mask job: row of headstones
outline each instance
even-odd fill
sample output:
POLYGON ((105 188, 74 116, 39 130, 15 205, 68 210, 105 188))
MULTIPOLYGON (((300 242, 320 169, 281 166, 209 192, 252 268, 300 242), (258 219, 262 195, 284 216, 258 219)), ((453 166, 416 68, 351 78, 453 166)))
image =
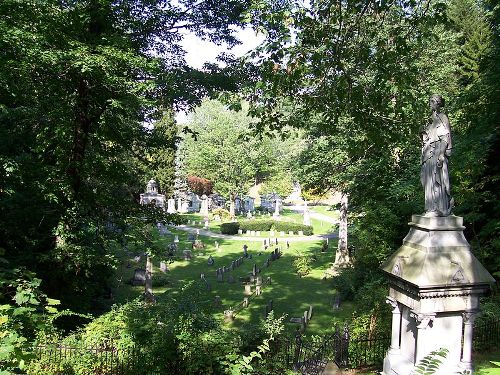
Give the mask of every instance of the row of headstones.
MULTIPOLYGON (((245 297, 241 303, 240 303, 241 309, 230 309, 224 311, 224 315, 226 319, 230 320, 234 319, 235 314, 243 308, 247 308, 250 303, 250 299, 253 294, 251 291, 251 286, 248 284, 244 285, 249 287, 250 292, 249 296, 245 297)), ((256 282, 256 287, 255 296, 261 295, 264 285, 260 276, 258 276, 256 282)), ((273 308, 273 303, 271 299, 266 306, 266 310, 265 315, 266 317, 273 308)), ((266 281, 266 285, 271 285, 272 281, 271 277, 267 277, 266 281)))
POLYGON ((289 322, 293 323, 300 324, 300 332, 304 332, 307 327, 308 324, 312 317, 313 309, 312 305, 310 305, 308 310, 304 310, 303 316, 299 317, 292 317, 289 322))
MULTIPOLYGON (((255 231, 247 230, 245 231, 241 229, 239 229, 238 232, 239 235, 246 234, 250 236, 257 236, 257 237, 261 235, 261 231, 255 231)), ((283 237, 286 235, 285 231, 280 231, 279 234, 279 236, 283 237)), ((276 233, 274 231, 270 231, 270 236, 272 237, 276 236, 276 233)), ((303 231, 298 231, 297 233, 299 236, 303 236, 304 235, 303 231)), ((288 235, 292 236, 296 233, 293 231, 290 231, 289 230, 288 235)))
MULTIPOLYGON (((240 267, 243 262, 244 258, 240 257, 235 260, 233 260, 229 266, 223 266, 222 268, 218 268, 216 271, 216 277, 218 282, 223 282, 224 280, 224 274, 234 270, 235 268, 240 267)), ((228 281, 230 283, 234 283, 235 281, 233 276, 229 274, 228 281)))
POLYGON ((205 229, 208 229, 209 223, 209 221, 207 220, 204 221, 188 220, 188 225, 198 225, 202 226, 202 224, 205 229))

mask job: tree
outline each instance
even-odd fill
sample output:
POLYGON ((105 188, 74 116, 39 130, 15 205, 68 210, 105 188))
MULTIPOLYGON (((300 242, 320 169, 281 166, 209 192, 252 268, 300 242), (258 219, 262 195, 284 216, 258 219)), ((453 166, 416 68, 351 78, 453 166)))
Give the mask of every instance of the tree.
POLYGON ((251 120, 244 111, 238 112, 228 110, 220 101, 203 101, 200 107, 196 109, 191 120, 188 125, 195 134, 196 138, 188 136, 184 139, 186 152, 186 167, 188 174, 201 177, 213 182, 214 190, 233 201, 236 196, 245 194, 253 183, 257 169, 255 162, 259 154, 258 144, 256 140, 245 138, 248 133, 248 127, 251 120))
POLYGON ((176 130, 169 114, 160 122, 166 109, 190 107, 215 89, 232 87, 232 82, 224 71, 214 66, 198 71, 187 67, 180 43, 184 32, 189 31, 214 42, 235 45, 233 26, 242 25, 241 15, 249 4, 236 2, 182 0, 177 2, 124 0, 116 1, 101 0, 71 1, 42 0, 30 2, 7 0, 0 3, 0 64, 3 68, 0 73, 0 242, 13 266, 26 265, 42 278, 42 288, 52 296, 58 296, 64 304, 83 310, 90 308, 90 299, 99 294, 112 271, 114 260, 110 244, 122 236, 113 228, 120 228, 136 204, 136 197, 152 170, 165 188, 171 189, 171 164, 162 171, 159 165, 171 163, 176 130))

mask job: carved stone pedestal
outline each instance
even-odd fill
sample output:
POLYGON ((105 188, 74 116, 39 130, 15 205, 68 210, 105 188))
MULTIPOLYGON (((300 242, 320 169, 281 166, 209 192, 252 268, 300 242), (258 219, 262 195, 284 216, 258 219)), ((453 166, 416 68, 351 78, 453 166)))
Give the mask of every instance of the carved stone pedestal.
POLYGON ((409 232, 403 241, 403 245, 380 267, 386 272, 390 282, 390 289, 387 301, 393 308, 392 337, 391 346, 384 360, 383 375, 409 375, 417 364, 432 351, 445 347, 449 352, 435 374, 452 374, 466 369, 472 371, 471 353, 472 335, 472 322, 479 309, 479 297, 489 289, 491 284, 495 282, 493 278, 470 251, 470 246, 463 234, 463 218, 452 215, 445 217, 427 217, 413 214, 409 232))

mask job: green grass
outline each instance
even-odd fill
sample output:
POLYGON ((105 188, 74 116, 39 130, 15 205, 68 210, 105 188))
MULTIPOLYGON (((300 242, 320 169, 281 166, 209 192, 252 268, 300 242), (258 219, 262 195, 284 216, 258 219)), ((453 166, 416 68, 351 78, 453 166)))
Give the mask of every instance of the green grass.
MULTIPOLYGON (((249 307, 239 313, 232 325, 237 328, 241 327, 246 323, 257 323, 264 319, 266 303, 272 298, 276 315, 288 314, 287 322, 292 317, 300 317, 309 306, 313 305, 313 317, 307 330, 307 334, 323 334, 332 330, 334 321, 347 319, 351 316, 352 308, 349 303, 344 303, 341 309, 334 311, 332 307, 333 292, 328 281, 322 280, 323 273, 329 267, 333 257, 332 253, 336 242, 330 241, 330 250, 324 254, 320 252, 321 242, 291 243, 288 250, 283 242, 283 257, 271 263, 268 269, 263 266, 272 249, 263 250, 261 241, 248 242, 249 251, 253 256, 252 260, 246 259, 241 266, 230 272, 237 281, 233 284, 227 283, 227 273, 224 283, 217 283, 215 270, 224 265, 229 266, 231 261, 243 255, 242 247, 246 243, 241 241, 215 239, 200 236, 206 247, 202 250, 192 250, 193 257, 191 261, 177 260, 168 266, 170 271, 164 274, 159 270, 159 259, 154 259, 154 267, 153 286, 155 294, 165 293, 175 293, 181 284, 188 280, 199 280, 202 272, 212 287, 212 291, 207 293, 207 299, 213 300, 217 294, 221 297, 222 305, 215 313, 222 318, 223 311, 240 303, 244 297, 244 287, 239 281, 239 276, 248 276, 254 263, 260 268, 263 279, 269 276, 272 278, 272 284, 265 287, 262 294, 251 299, 249 307), (300 252, 311 255, 316 254, 317 259, 313 264, 312 273, 301 278, 294 272, 292 261, 300 252), (168 278, 169 283, 165 286, 155 287, 155 281, 157 277, 168 278), (207 261, 210 254, 215 260, 214 266, 208 266, 207 261), (219 241, 220 249, 216 250, 214 244, 215 240, 219 241)), ((126 282, 133 277, 134 269, 145 266, 144 256, 138 264, 127 257, 121 257, 115 280, 114 303, 123 303, 142 294, 144 286, 132 286, 126 282), (127 268, 128 263, 132 266, 127 268)), ((190 244, 187 240, 187 233, 172 228, 172 233, 180 235, 179 251, 182 255, 182 250, 190 248, 190 244)), ((163 240, 165 247, 174 236, 169 236, 163 240)), ((295 330, 297 325, 287 323, 287 329, 295 330)))

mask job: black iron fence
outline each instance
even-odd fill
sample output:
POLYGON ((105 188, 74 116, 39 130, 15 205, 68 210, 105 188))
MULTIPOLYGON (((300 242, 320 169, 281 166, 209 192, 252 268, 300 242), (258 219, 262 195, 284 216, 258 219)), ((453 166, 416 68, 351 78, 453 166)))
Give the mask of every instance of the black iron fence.
POLYGON ((352 338, 347 325, 343 327, 337 326, 333 334, 327 336, 322 340, 318 342, 312 342, 299 335, 292 339, 285 339, 275 345, 267 360, 277 361, 281 361, 285 368, 289 368, 304 374, 320 374, 324 369, 328 362, 333 362, 342 368, 354 368, 378 365, 382 363, 385 353, 390 344, 390 337, 362 338, 352 338))
MULTIPOLYGON (((334 332, 318 341, 312 341, 299 334, 294 337, 272 342, 270 351, 262 360, 276 367, 292 369, 304 374, 320 374, 328 362, 335 362, 340 368, 355 368, 377 366, 381 366, 386 352, 390 345, 390 338, 383 336, 372 338, 352 338, 347 325, 343 327, 337 326, 334 332)), ((159 363, 153 363, 145 356, 145 352, 134 347, 124 348, 117 348, 111 343, 107 345, 96 347, 82 347, 58 345, 41 345, 36 348, 35 353, 36 362, 40 373, 49 374, 66 374, 65 369, 72 369, 73 373, 84 375, 98 374, 103 375, 157 374, 170 373, 175 373, 174 367, 168 365, 167 361, 158 367, 159 363)), ((473 345, 475 351, 491 349, 498 346, 500 335, 500 320, 475 325, 473 345)))
POLYGON ((47 345, 40 345, 35 349, 36 367, 33 372, 47 374, 65 374, 67 373, 83 375, 116 375, 147 374, 155 375, 161 373, 160 371, 151 367, 151 363, 148 362, 143 352, 134 347, 118 348, 112 344, 102 345, 94 347, 78 346, 71 346, 51 344, 47 345))
POLYGON ((473 332, 473 351, 481 351, 491 349, 499 346, 500 338, 500 319, 495 321, 490 321, 483 323, 475 324, 473 332))

